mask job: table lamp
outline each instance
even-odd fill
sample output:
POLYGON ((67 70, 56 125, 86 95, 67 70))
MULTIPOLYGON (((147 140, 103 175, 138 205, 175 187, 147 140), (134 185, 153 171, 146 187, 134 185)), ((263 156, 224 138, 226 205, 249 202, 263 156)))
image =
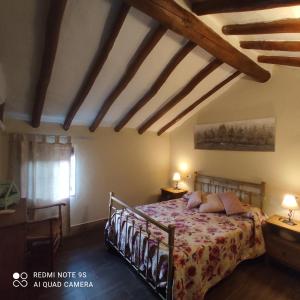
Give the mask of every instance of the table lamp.
POLYGON ((286 194, 284 197, 284 198, 281 205, 284 209, 285 208, 289 209, 288 218, 289 219, 284 219, 283 222, 287 224, 293 226, 297 224, 292 220, 294 210, 298 209, 299 207, 295 196, 290 194, 286 194))
POLYGON ((175 184, 175 189, 179 189, 178 186, 178 184, 181 179, 180 173, 179 172, 175 172, 173 175, 173 181, 175 181, 176 185, 175 184))

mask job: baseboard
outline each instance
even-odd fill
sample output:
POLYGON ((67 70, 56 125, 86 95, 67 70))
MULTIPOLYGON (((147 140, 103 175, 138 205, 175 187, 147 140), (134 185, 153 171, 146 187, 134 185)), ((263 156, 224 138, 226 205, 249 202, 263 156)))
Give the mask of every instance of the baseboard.
POLYGON ((70 236, 72 236, 80 234, 88 231, 99 230, 99 232, 103 232, 104 230, 105 225, 107 221, 107 219, 102 219, 96 221, 85 223, 72 226, 71 225, 69 237, 70 236))

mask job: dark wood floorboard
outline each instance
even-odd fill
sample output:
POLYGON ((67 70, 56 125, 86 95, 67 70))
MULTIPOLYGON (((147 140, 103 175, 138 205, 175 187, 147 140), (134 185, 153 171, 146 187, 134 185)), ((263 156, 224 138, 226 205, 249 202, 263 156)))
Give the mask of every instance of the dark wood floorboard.
MULTIPOLYGON (((94 288, 57 288, 41 289, 39 294, 34 295, 34 300, 94 300, 98 299, 111 300, 137 300, 141 299, 145 300, 158 299, 152 292, 143 282, 120 257, 107 251, 103 243, 103 234, 93 231, 72 238, 66 239, 63 247, 59 255, 56 260, 56 271, 64 271, 87 272, 87 281, 92 281, 94 288)), ((232 274, 214 287, 207 294, 205 300, 300 300, 300 274, 273 263, 266 263, 264 257, 254 260, 241 263, 232 274)))

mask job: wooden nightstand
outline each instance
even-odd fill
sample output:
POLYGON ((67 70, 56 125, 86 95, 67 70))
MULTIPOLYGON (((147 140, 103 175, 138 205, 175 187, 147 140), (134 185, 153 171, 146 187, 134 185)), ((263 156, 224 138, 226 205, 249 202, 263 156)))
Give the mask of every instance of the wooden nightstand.
POLYGON ((181 198, 186 192, 187 194, 187 190, 171 188, 161 188, 161 195, 159 200, 162 201, 166 201, 172 199, 176 199, 181 198))
POLYGON ((270 257, 275 259, 284 264, 296 270, 300 271, 300 222, 294 222, 298 225, 291 226, 282 222, 283 217, 275 215, 268 219, 263 227, 264 236, 265 240, 267 253, 270 257))

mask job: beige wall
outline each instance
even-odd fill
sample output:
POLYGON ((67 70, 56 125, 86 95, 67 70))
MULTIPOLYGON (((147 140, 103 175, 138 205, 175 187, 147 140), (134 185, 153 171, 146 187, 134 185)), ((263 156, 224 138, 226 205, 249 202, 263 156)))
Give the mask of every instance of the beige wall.
MULTIPOLYGON (((170 171, 178 170, 181 163, 187 163, 189 168, 188 173, 199 170, 206 174, 222 176, 241 180, 258 181, 264 180, 267 184, 267 195, 264 205, 267 213, 287 213, 279 207, 283 194, 288 192, 300 195, 300 111, 299 90, 300 74, 298 70, 290 68, 276 68, 271 81, 265 84, 259 84, 245 78, 239 81, 229 90, 205 107, 201 111, 170 134, 157 137, 153 132, 140 136, 133 130, 128 129, 118 134, 108 128, 99 128, 94 135, 89 132, 86 127, 73 126, 69 133, 75 146, 77 162, 77 197, 71 206, 71 219, 72 225, 96 220, 107 217, 107 203, 109 191, 114 191, 131 205, 155 201, 161 186, 168 184, 170 171), (193 137, 193 131, 195 124, 269 117, 276 116, 276 149, 275 153, 251 152, 213 151, 194 150, 193 137)), ((24 122, 10 121, 6 123, 8 132, 32 132, 48 134, 66 134, 59 126, 51 125, 44 125, 38 130, 34 130, 24 122)), ((6 134, 0 133, 0 180, 4 180, 7 168, 7 158, 8 154, 6 134)), ((191 179, 183 183, 191 186, 191 179)), ((300 211, 296 215, 300 220, 300 211)))
MULTIPOLYGON (((115 133, 111 128, 100 128, 93 134, 89 133, 87 127, 73 126, 69 133, 72 137, 72 140, 75 148, 76 158, 76 200, 71 203, 71 224, 73 225, 93 221, 107 217, 108 207, 108 195, 111 190, 132 205, 156 201, 160 191, 160 187, 167 184, 169 176, 169 136, 158 137, 153 133, 148 133, 144 135, 138 135, 135 130, 127 129, 119 133, 115 133)), ((66 135, 66 132, 54 125, 44 125, 38 130, 34 130, 24 122, 6 121, 7 132, 25 132, 49 134, 59 134, 66 135)), ((1 150, 7 146, 5 142, 7 139, 0 136, 0 170, 6 169, 7 156, 1 150)), ((2 175, 0 171, 0 180, 2 175)))
MULTIPOLYGON (((201 110, 198 114, 186 122, 180 127, 171 133, 171 171, 177 170, 182 162, 187 163, 190 171, 199 170, 206 174, 214 175, 243 180, 258 181, 265 181, 267 185, 267 195, 264 206, 267 213, 282 213, 286 214, 286 210, 281 209, 280 204, 285 193, 291 193, 300 194, 300 91, 299 87, 300 79, 300 73, 298 69, 279 67, 274 69, 273 77, 268 83, 262 84, 254 82, 247 78, 240 80, 226 92, 201 110), (276 153, 218 151, 194 150, 193 131, 196 124, 260 118, 276 117, 276 153)), ((296 212, 296 217, 300 220, 300 212, 296 212)), ((184 182, 190 185, 192 182, 184 182)))

